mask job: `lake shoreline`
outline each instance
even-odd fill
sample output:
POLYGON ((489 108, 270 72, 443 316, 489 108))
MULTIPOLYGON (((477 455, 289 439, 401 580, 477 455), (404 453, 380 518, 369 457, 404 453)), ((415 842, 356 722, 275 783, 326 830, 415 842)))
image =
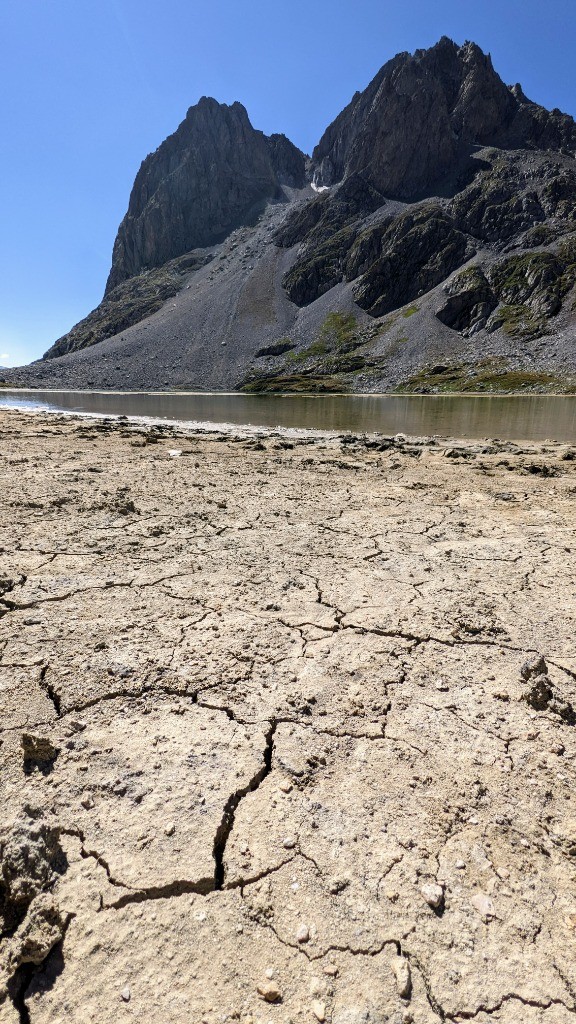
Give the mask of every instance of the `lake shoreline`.
POLYGON ((263 431, 284 430, 338 435, 342 433, 391 436, 401 433, 410 436, 433 436, 475 439, 496 437, 507 440, 576 442, 576 398, 569 396, 527 396, 515 397, 491 396, 413 395, 253 396, 236 393, 88 392, 43 391, 37 392, 0 392, 0 411, 8 409, 54 414, 93 415, 100 418, 126 419, 130 422, 174 424, 186 429, 263 431))
POLYGON ((554 449, 561 455, 572 450, 572 441, 560 441, 554 438, 541 439, 503 438, 483 436, 467 437, 445 434, 410 434, 400 430, 395 434, 385 434, 378 431, 343 432, 335 430, 261 425, 247 423, 182 421, 153 417, 54 409, 48 412, 38 409, 4 408, 0 407, 0 418, 9 415, 69 422, 105 424, 105 429, 112 431, 124 429, 134 431, 136 436, 158 430, 159 436, 193 440, 200 439, 226 438, 271 440, 284 438, 305 444, 356 445, 374 448, 381 444, 384 448, 414 445, 421 449, 438 447, 444 449, 455 446, 483 450, 489 445, 491 453, 513 451, 519 454, 550 454, 554 449))
POLYGON ((184 389, 146 390, 140 389, 84 388, 79 390, 71 388, 41 387, 31 385, 21 386, 0 383, 0 391, 8 393, 37 392, 72 394, 116 395, 193 396, 232 396, 244 398, 265 398, 320 399, 337 397, 350 399, 397 398, 431 399, 438 398, 558 398, 575 399, 576 392, 538 390, 504 391, 440 391, 432 392, 403 391, 353 392, 342 391, 324 392, 313 391, 307 392, 249 392, 238 390, 223 390, 219 391, 184 389))

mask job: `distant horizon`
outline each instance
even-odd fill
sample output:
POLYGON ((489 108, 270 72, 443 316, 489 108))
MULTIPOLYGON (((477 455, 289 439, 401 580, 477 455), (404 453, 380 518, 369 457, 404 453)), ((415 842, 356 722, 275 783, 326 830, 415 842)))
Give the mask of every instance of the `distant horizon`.
POLYGON ((7 108, 2 143, 3 246, 0 252, 0 367, 17 366, 40 358, 55 340, 88 314, 102 298, 117 229, 126 211, 134 177, 143 159, 176 130, 190 108, 205 94, 222 103, 242 102, 254 127, 266 134, 283 133, 308 156, 331 121, 359 90, 364 89, 383 64, 400 52, 427 48, 446 35, 460 45, 469 39, 491 54, 495 70, 509 86, 519 81, 530 101, 574 115, 576 88, 568 55, 576 42, 576 12, 565 0, 551 0, 544 15, 534 0, 527 3, 486 1, 481 11, 463 12, 455 0, 442 0, 432 13, 423 0, 412 0, 400 12, 391 4, 359 0, 354 11, 322 0, 312 9, 295 0, 290 20, 280 12, 272 21, 263 0, 257 0, 242 12, 228 0, 205 11, 193 11, 181 0, 168 0, 162 7, 154 0, 105 0, 97 11, 78 10, 71 0, 58 0, 33 14, 17 0, 5 0, 0 19, 7 57, 0 73, 7 108))

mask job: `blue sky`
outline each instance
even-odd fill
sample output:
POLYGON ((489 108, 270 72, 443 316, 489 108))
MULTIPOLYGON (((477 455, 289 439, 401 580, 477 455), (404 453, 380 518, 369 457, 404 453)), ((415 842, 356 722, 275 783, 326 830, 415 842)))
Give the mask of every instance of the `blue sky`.
POLYGON ((364 87, 381 65, 398 51, 430 46, 444 33, 459 42, 472 38, 492 54, 496 69, 508 83, 519 81, 532 100, 576 114, 576 81, 572 63, 576 49, 576 7, 573 0, 405 0, 291 0, 290 4, 279 0, 211 0, 202 4, 189 0, 0 0, 0 91, 2 110, 0 133, 0 365, 17 365, 39 357, 49 345, 99 302, 106 281, 116 229, 126 209, 130 189, 141 160, 175 129, 189 107, 204 93, 225 102, 243 101, 255 127, 267 132, 283 132, 309 153, 324 129, 356 90, 364 87))

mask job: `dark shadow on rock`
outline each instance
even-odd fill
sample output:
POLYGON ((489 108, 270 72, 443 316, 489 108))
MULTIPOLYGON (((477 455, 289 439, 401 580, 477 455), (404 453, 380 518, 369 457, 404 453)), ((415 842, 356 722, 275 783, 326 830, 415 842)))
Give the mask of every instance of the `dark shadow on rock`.
POLYGON ((65 961, 63 949, 65 936, 52 950, 42 965, 34 973, 25 990, 25 999, 28 999, 36 995, 40 995, 51 990, 56 982, 63 972, 65 967, 65 961))
POLYGON ((52 743, 50 739, 27 733, 24 733, 21 738, 21 743, 24 759, 24 773, 29 776, 33 771, 38 770, 44 776, 48 775, 52 770, 55 761, 59 753, 59 748, 52 743))

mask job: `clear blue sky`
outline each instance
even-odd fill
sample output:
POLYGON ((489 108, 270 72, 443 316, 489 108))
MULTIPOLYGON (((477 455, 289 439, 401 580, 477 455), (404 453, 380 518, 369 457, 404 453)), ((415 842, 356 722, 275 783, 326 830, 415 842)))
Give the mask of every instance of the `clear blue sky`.
POLYGON ((283 132, 309 153, 325 128, 357 89, 364 87, 381 65, 398 51, 430 46, 444 33, 459 42, 472 38, 492 54, 496 69, 508 83, 520 81, 530 98, 576 115, 576 6, 573 0, 343 0, 206 0, 201 4, 191 0, 0 0, 2 122, 0 126, 0 365, 16 365, 34 359, 100 301, 107 276, 116 229, 126 209, 131 185, 141 160, 175 129, 189 107, 204 93, 225 102, 243 101, 254 126, 268 133, 283 132))

